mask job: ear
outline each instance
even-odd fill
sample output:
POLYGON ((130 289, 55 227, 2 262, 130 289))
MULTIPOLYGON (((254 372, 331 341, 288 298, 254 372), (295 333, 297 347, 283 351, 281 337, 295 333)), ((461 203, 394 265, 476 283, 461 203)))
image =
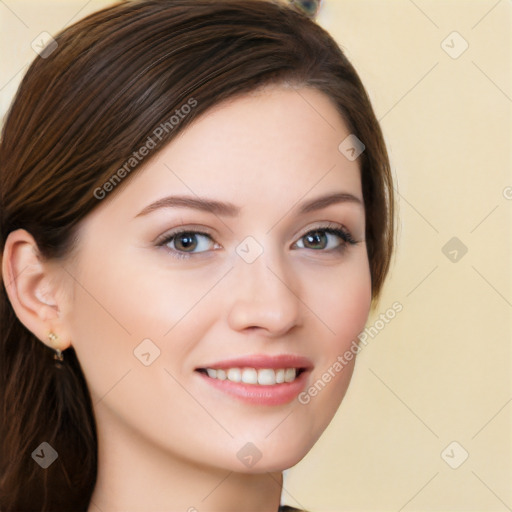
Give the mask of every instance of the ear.
POLYGON ((64 288, 64 281, 60 278, 57 266, 43 260, 33 237, 25 229, 18 229, 8 234, 2 257, 2 275, 7 294, 18 319, 37 337, 52 349, 59 349, 63 351, 71 345, 69 333, 63 313, 68 309, 67 298, 64 288), (51 331, 58 337, 52 340, 48 337, 51 331))

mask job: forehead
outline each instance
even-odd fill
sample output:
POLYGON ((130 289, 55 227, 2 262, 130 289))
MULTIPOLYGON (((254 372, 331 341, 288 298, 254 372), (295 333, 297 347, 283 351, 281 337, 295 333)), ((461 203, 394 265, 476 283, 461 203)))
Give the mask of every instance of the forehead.
POLYGON ((290 203, 308 195, 344 190, 361 198, 360 174, 358 161, 349 161, 339 149, 339 145, 350 133, 330 98, 315 89, 275 86, 264 88, 217 105, 197 119, 135 174, 120 195, 120 201, 132 209, 144 207, 146 203, 168 193, 187 194, 224 199, 242 205, 255 204, 258 208, 268 204, 290 207, 290 203))

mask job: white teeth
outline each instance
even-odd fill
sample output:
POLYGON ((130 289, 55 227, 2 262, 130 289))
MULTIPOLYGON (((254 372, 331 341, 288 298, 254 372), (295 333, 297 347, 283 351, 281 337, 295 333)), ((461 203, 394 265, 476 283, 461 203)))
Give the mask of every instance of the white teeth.
POLYGON ((258 384, 263 385, 272 385, 276 383, 276 375, 274 370, 272 369, 261 369, 258 373, 258 384))
POLYGON ((258 373, 256 369, 252 368, 245 368, 242 373, 242 382, 249 384, 257 384, 258 380, 258 373))
POLYGON ((297 368, 275 369, 236 368, 220 369, 207 368, 206 371, 210 378, 221 380, 228 380, 234 382, 242 382, 246 384, 260 385, 265 386, 293 382, 297 377, 297 368))
POLYGON ((285 382, 292 382, 296 377, 296 372, 295 368, 289 368, 285 370, 285 373, 284 378, 285 382))
POLYGON ((227 375, 227 379, 234 382, 240 382, 242 379, 242 375, 240 369, 236 368, 232 368, 228 370, 227 375))

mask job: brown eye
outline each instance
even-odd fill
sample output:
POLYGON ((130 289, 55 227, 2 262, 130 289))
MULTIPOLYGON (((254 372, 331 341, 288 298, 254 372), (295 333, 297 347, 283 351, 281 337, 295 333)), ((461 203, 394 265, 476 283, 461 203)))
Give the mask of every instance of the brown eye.
POLYGON ((172 233, 157 245, 165 246, 175 253, 186 253, 193 254, 205 252, 213 249, 215 244, 209 234, 190 231, 183 231, 182 232, 172 233))
POLYGON ((317 231, 306 234, 303 238, 304 242, 304 248, 315 249, 323 249, 327 246, 328 240, 327 233, 320 231, 317 231))
POLYGON ((349 232, 342 229, 334 228, 323 228, 321 229, 316 229, 308 232, 300 238, 296 245, 299 248, 314 250, 322 250, 326 251, 340 249, 348 245, 352 245, 358 243, 353 238, 349 232))
POLYGON ((175 249, 180 251, 193 252, 198 244, 197 238, 196 234, 190 233, 184 233, 175 237, 174 240, 175 249))

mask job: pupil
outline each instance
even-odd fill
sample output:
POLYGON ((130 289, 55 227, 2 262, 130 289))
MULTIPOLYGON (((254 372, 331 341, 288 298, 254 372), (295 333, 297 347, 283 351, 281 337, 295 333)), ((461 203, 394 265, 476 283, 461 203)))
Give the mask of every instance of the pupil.
POLYGON ((195 236, 192 234, 183 234, 178 238, 177 243, 177 248, 180 250, 193 250, 197 245, 197 241, 195 240, 195 236))
POLYGON ((325 247, 327 241, 327 237, 325 233, 318 232, 314 232, 306 236, 307 243, 310 247, 311 248, 320 248, 320 249, 325 247))

